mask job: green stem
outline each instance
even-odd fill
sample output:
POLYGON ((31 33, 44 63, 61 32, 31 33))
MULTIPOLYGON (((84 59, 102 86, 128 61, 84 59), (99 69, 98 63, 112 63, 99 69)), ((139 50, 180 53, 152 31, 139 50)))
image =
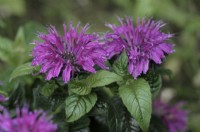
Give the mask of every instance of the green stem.
POLYGON ((114 95, 114 93, 110 90, 111 89, 107 87, 103 87, 102 90, 108 97, 112 98, 114 95))

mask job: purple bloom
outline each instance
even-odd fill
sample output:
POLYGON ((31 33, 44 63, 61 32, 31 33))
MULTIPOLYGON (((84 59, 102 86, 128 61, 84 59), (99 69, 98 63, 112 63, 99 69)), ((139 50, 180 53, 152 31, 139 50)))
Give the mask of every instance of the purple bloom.
POLYGON ((41 70, 39 71, 42 73, 47 73, 46 78, 46 80, 49 80, 54 77, 58 77, 61 74, 64 81, 67 82, 70 80, 71 76, 73 77, 74 73, 83 69, 83 70, 94 73, 95 71, 94 66, 97 65, 102 68, 105 69, 107 68, 104 64, 106 57, 106 52, 98 41, 98 36, 94 34, 86 34, 87 29, 90 28, 86 24, 79 33, 78 31, 80 23, 74 28, 70 22, 70 26, 68 32, 64 23, 63 27, 64 25, 64 36, 59 35, 56 30, 53 26, 50 26, 48 30, 48 34, 39 34, 39 38, 43 40, 42 42, 38 41, 34 42, 37 44, 33 50, 33 54, 34 60, 32 61, 32 65, 42 66, 41 70))
MULTIPOLYGON (((9 99, 6 97, 2 94, 0 94, 0 103, 3 103, 7 101, 9 99)), ((4 110, 4 106, 0 104, 0 111, 3 111, 4 110)))
POLYGON ((0 94, 0 102, 5 102, 9 99, 4 96, 4 95, 0 94))
POLYGON ((46 113, 42 112, 44 111, 38 111, 30 112, 29 113, 28 108, 25 107, 20 110, 21 109, 17 109, 16 116, 17 117, 11 118, 8 112, 5 109, 3 114, 0 114, 0 131, 3 132, 55 132, 57 128, 57 125, 53 124, 53 122, 49 119, 52 119, 48 117, 47 118, 46 113))
POLYGON ((149 68, 149 64, 151 60, 155 62, 157 64, 159 64, 163 61, 161 61, 165 56, 165 54, 169 54, 173 52, 173 45, 170 44, 165 41, 173 36, 172 34, 166 34, 160 31, 160 28, 164 26, 166 24, 164 24, 160 21, 157 22, 151 19, 150 19, 146 21, 144 17, 142 20, 138 19, 136 26, 133 25, 133 21, 132 19, 127 17, 125 22, 121 18, 117 18, 121 24, 120 26, 117 26, 113 24, 106 24, 106 27, 107 26, 113 30, 113 33, 109 33, 105 35, 105 39, 107 40, 107 47, 108 57, 110 58, 114 55, 121 53, 123 49, 125 49, 129 59, 128 64, 128 69, 130 73, 134 78, 135 79, 140 75, 147 72, 149 68))
POLYGON ((153 112, 154 114, 162 119, 164 124, 166 125, 169 131, 170 132, 179 132, 177 131, 184 132, 186 130, 187 122, 187 118, 188 112, 185 110, 181 109, 181 108, 183 104, 184 103, 178 103, 174 106, 172 106, 168 104, 163 103, 159 101, 154 101, 153 104, 153 112))

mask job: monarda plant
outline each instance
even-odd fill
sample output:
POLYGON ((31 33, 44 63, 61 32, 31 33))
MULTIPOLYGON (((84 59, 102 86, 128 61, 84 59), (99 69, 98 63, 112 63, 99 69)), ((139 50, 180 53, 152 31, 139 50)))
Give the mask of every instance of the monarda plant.
MULTIPOLYGON (((161 30, 165 23, 145 18, 139 19, 134 23, 131 17, 127 17, 124 19, 118 18, 120 24, 105 24, 111 30, 105 34, 91 33, 86 33, 90 26, 87 24, 82 28, 79 23, 74 27, 71 22, 69 25, 63 24, 64 32, 60 35, 54 26, 49 26, 46 33, 38 33, 38 39, 33 42, 34 46, 32 50, 32 63, 27 63, 16 68, 11 75, 11 81, 15 78, 23 75, 32 73, 34 82, 32 88, 33 100, 29 100, 30 105, 33 109, 38 108, 43 109, 53 116, 53 120, 57 125, 50 123, 51 131, 72 132, 94 132, 115 132, 156 131, 168 131, 172 132, 185 130, 187 112, 183 111, 178 108, 160 103, 152 103, 153 98, 157 95, 162 85, 162 74, 165 70, 159 65, 165 60, 166 56, 174 52, 174 45, 169 43, 169 39, 173 37, 173 34, 161 32, 161 30), (171 113, 181 120, 172 119, 176 124, 170 123, 171 119, 167 118, 167 112, 171 113), (185 117, 178 117, 178 115, 183 116, 185 117), (181 129, 182 125, 185 129, 181 129), (177 115, 172 113, 179 113, 177 115)), ((30 115, 25 108, 25 115, 23 111, 21 116, 30 115)), ((2 123, 6 113, 2 116, 2 123)), ((42 110, 40 112, 43 119, 42 110)), ((41 121, 36 121, 39 125, 41 121)), ((7 130, 4 126, 2 130, 7 130)), ((16 120, 20 117, 17 115, 16 120)))

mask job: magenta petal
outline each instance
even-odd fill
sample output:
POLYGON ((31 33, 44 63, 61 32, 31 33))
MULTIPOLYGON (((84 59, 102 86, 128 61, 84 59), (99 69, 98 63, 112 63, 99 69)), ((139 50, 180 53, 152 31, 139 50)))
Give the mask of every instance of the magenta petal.
POLYGON ((134 68, 133 63, 129 62, 128 66, 128 70, 132 75, 133 70, 133 66, 134 68))
POLYGON ((105 25, 107 26, 113 30, 113 32, 105 34, 106 44, 109 45, 109 44, 113 47, 106 47, 105 45, 105 49, 107 49, 107 54, 109 58, 113 57, 113 56, 118 54, 123 51, 116 50, 121 48, 122 46, 123 48, 121 49, 125 49, 128 54, 129 61, 129 65, 128 69, 135 79, 141 74, 144 73, 144 74, 148 71, 149 63, 152 59, 156 64, 161 64, 162 60, 165 56, 165 55, 169 54, 173 52, 173 45, 167 43, 167 40, 173 36, 172 34, 168 34, 161 32, 161 28, 165 25, 163 22, 159 21, 155 21, 151 18, 147 20, 145 18, 141 19, 138 19, 136 26, 133 24, 133 20, 129 17, 125 17, 127 18, 124 20, 120 18, 118 18, 118 22, 119 21, 121 25, 117 26, 113 24, 109 24, 105 25), (133 63, 134 61, 134 65, 133 67, 133 63))
POLYGON ((53 76, 54 78, 54 69, 50 69, 47 74, 46 79, 46 80, 50 80, 53 76))
POLYGON ((161 58, 159 58, 159 57, 155 52, 151 52, 150 57, 155 63, 160 64, 161 64, 161 58))
POLYGON ((31 132, 29 131, 36 132, 55 132, 57 128, 57 125, 52 122, 51 117, 47 117, 46 113, 45 112, 41 110, 30 111, 29 112, 27 107, 23 107, 22 109, 17 108, 15 116, 13 118, 13 113, 12 114, 8 113, 8 112, 5 108, 3 112, 3 113, 0 114, 0 131, 5 132, 31 132))
POLYGON ((64 30, 64 36, 59 35, 55 28, 56 27, 50 26, 48 29, 48 33, 46 34, 39 33, 38 37, 43 40, 41 41, 34 41, 35 46, 32 53, 33 58, 32 65, 36 65, 42 67, 40 71, 42 73, 46 73, 46 79, 49 80, 52 78, 57 77, 61 75, 64 81, 67 82, 69 81, 71 77, 73 77, 75 72, 79 72, 81 70, 85 70, 89 72, 95 72, 94 66, 98 64, 101 68, 105 68, 104 63, 106 60, 107 53, 104 47, 99 40, 98 35, 94 33, 92 34, 86 34, 87 29, 88 31, 89 25, 87 24, 79 31, 80 22, 74 29, 71 22, 69 25, 69 29, 66 28, 68 27, 64 24, 63 26, 64 30))
POLYGON ((106 67, 103 60, 94 60, 94 61, 97 65, 103 69, 108 69, 108 67, 106 67))
POLYGON ((165 43, 161 44, 158 46, 158 47, 164 51, 164 52, 168 53, 168 54, 173 52, 173 45, 165 43))
POLYGON ((62 67, 63 67, 63 62, 62 64, 61 62, 57 64, 54 69, 54 77, 58 77, 58 76, 60 72, 62 67))
POLYGON ((87 64, 86 62, 82 64, 84 70, 94 73, 97 71, 93 68, 93 66, 88 63, 87 64))
POLYGON ((140 73, 137 68, 133 68, 133 70, 132 74, 135 80, 136 78, 137 80, 137 78, 140 74, 140 73))
POLYGON ((147 70, 148 72, 149 66, 149 60, 145 59, 143 60, 142 61, 143 69, 143 73, 146 74, 147 70))
POLYGON ((66 83, 70 80, 70 76, 71 70, 72 70, 70 65, 68 64, 64 70, 63 71, 62 76, 65 83, 66 83))

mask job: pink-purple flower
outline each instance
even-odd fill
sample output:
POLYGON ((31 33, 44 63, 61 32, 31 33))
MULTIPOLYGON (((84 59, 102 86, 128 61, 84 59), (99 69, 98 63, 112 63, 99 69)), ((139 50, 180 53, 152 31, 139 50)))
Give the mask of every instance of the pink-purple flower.
POLYGON ((177 104, 173 106, 162 102, 158 100, 157 100, 153 102, 153 114, 154 114, 160 118, 166 126, 168 128, 169 132, 182 132, 186 131, 187 123, 187 117, 188 113, 187 111, 182 109, 183 104, 182 102, 178 103, 177 104))
POLYGON ((118 19, 121 24, 121 25, 117 26, 113 24, 107 24, 105 25, 113 30, 113 32, 112 33, 108 33, 105 35, 106 43, 107 54, 109 58, 117 54, 119 54, 125 49, 128 56, 128 70, 130 74, 132 74, 135 80, 137 77, 143 73, 145 74, 148 70, 150 61, 152 61, 156 63, 157 64, 161 64, 163 58, 165 58, 165 54, 169 54, 173 52, 173 45, 166 42, 166 41, 174 35, 170 34, 167 34, 160 31, 161 28, 165 25, 163 22, 159 21, 157 22, 151 19, 145 20, 145 18, 141 19, 143 20, 138 19, 136 26, 134 26, 132 18, 126 17, 126 20, 121 20, 123 19, 119 18, 118 19))
POLYGON ((55 132, 58 126, 51 121, 51 117, 47 117, 46 113, 43 111, 42 110, 30 112, 27 107, 25 107, 21 109, 17 109, 16 114, 16 116, 12 118, 7 110, 4 110, 3 114, 0 114, 0 131, 3 132, 55 132))
POLYGON ((0 102, 5 102, 9 99, 4 96, 4 95, 0 94, 0 102))
POLYGON ((36 45, 33 51, 32 55, 34 59, 33 58, 32 64, 33 66, 38 65, 36 66, 41 66, 41 68, 40 72, 42 73, 46 73, 46 80, 49 80, 56 77, 62 76, 63 80, 67 83, 69 81, 71 77, 73 77, 75 72, 79 72, 80 70, 84 70, 92 73, 96 72, 94 66, 97 65, 102 68, 105 69, 107 68, 104 63, 106 58, 106 51, 103 49, 102 44, 99 43, 98 39, 98 35, 94 34, 96 33, 90 34, 85 34, 89 27, 90 26, 86 25, 82 28, 80 32, 79 31, 78 32, 80 23, 75 27, 72 26, 72 23, 70 23, 68 31, 65 24, 63 25, 64 29, 64 36, 59 35, 55 28, 51 25, 48 29, 48 34, 44 34, 40 33, 39 38, 43 40, 41 41, 36 41, 34 42, 36 45))

